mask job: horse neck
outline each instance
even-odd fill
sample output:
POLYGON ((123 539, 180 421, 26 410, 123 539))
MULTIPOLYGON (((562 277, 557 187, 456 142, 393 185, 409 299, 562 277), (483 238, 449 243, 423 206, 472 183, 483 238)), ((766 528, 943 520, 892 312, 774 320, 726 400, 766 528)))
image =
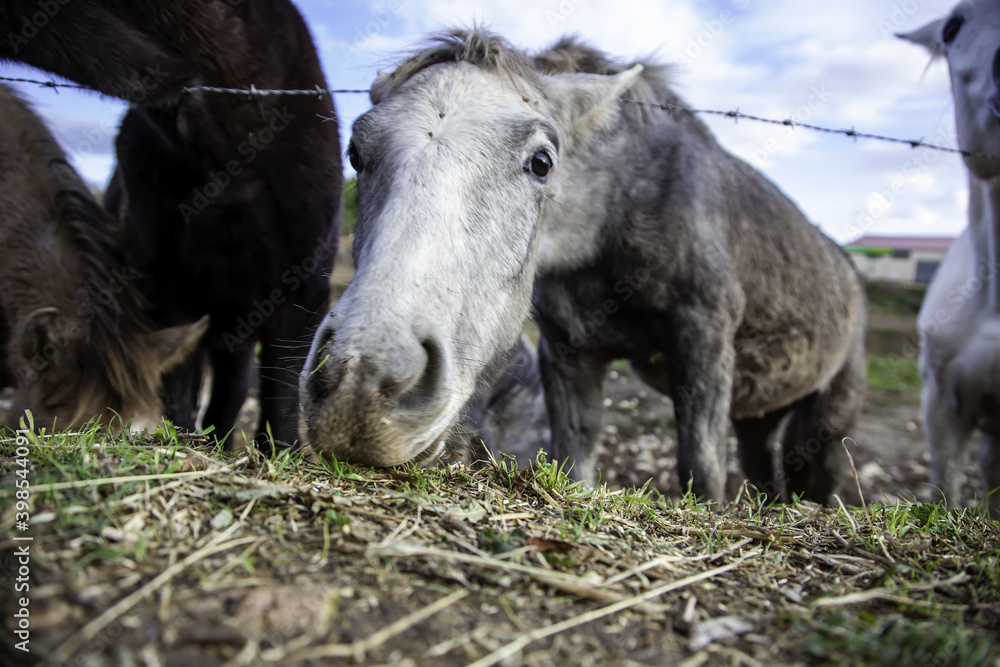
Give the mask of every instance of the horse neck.
POLYGON ((987 307, 993 315, 1000 315, 1000 259, 1000 178, 989 181, 983 181, 970 174, 970 192, 969 225, 976 257, 975 267, 978 272, 983 267, 988 267, 988 282, 987 307))

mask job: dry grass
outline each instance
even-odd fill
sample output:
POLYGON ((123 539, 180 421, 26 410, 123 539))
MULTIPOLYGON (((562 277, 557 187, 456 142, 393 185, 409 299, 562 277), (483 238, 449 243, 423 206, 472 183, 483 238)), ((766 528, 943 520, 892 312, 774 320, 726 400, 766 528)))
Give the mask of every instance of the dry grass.
MULTIPOLYGON (((504 462, 473 470, 459 464, 375 471, 339 464, 323 467, 291 453, 263 461, 253 451, 231 456, 166 429, 152 436, 126 437, 93 430, 34 439, 30 446, 31 522, 28 531, 16 531, 13 500, 16 463, 14 441, 0 443, 0 553, 4 567, 0 601, 14 598, 13 536, 31 536, 31 656, 6 648, 19 665, 45 659, 47 664, 126 665, 404 664, 421 665, 819 664, 998 665, 997 632, 1000 625, 1000 526, 975 513, 919 504, 830 509, 802 503, 766 508, 745 494, 720 510, 687 499, 670 503, 642 490, 612 492, 575 485, 545 461, 526 471, 504 462)), ((17 643, 5 601, 4 643, 17 643)))

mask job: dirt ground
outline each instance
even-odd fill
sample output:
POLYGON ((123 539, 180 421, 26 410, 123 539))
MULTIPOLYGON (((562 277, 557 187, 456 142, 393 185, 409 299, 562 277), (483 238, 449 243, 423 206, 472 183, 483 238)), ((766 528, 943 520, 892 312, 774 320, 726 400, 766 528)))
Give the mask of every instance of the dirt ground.
MULTIPOLYGON (((52 664, 159 667, 359 664, 418 665, 575 665, 994 664, 959 658, 973 642, 993 652, 1000 610, 995 583, 996 528, 960 531, 946 538, 915 529, 883 545, 888 528, 874 523, 849 532, 837 512, 807 504, 761 509, 754 518, 746 505, 730 507, 725 515, 680 505, 661 510, 632 503, 623 495, 540 486, 543 475, 451 467, 336 473, 306 465, 282 469, 247 452, 205 456, 203 442, 180 454, 184 463, 171 475, 161 475, 169 449, 160 444, 84 447, 84 457, 53 451, 44 482, 60 480, 52 470, 71 471, 67 494, 35 506, 32 522, 32 636, 36 652, 29 658, 6 649, 15 644, 9 617, 0 631, 0 664, 29 665, 46 653, 52 664), (673 592, 587 622, 590 614, 666 586, 673 592), (90 483, 90 478, 127 480, 128 476, 185 477, 138 487, 90 483), (902 616, 895 601, 907 585, 914 585, 916 614, 902 616), (524 646, 505 659, 498 656, 542 629, 570 628, 524 646), (961 621, 926 619, 921 609, 943 605, 961 621), (855 621, 852 596, 865 595, 864 619, 855 621), (825 596, 832 611, 808 607, 825 596), (933 639, 947 630, 957 641, 933 639), (934 566, 913 569, 922 558, 934 566)), ((602 465, 611 488, 651 483, 669 497, 679 498, 672 403, 620 369, 609 378, 602 465)), ((926 456, 915 395, 873 394, 855 431, 855 457, 865 498, 928 497, 926 456)), ((9 543, 0 535, 0 583, 13 562, 9 543)), ((0 454, 0 476, 14 469, 13 453, 0 454)), ((732 498, 743 478, 731 457, 732 498)), ((13 516, 0 515, 0 532, 11 532, 13 516)), ((968 495, 980 489, 971 467, 968 495)), ((252 401, 244 418, 253 424, 252 401)))
MULTIPOLYGON (((538 665, 791 665, 814 664, 993 665, 1000 612, 996 559, 999 527, 974 514, 945 513, 939 528, 927 529, 928 506, 902 510, 908 529, 892 528, 894 512, 870 513, 864 523, 809 503, 758 509, 746 502, 718 512, 689 504, 656 505, 618 494, 552 481, 551 471, 453 466, 356 471, 261 459, 251 452, 212 454, 206 438, 191 437, 189 446, 173 447, 159 436, 131 442, 81 441, 35 450, 31 536, 31 656, 16 653, 11 612, 0 626, 0 665, 32 665, 44 655, 48 664, 99 667, 254 667, 266 665, 538 665)), ((617 482, 633 483, 651 474, 677 493, 669 455, 656 455, 671 431, 667 402, 620 374, 612 381, 609 426, 619 429, 617 482)), ((13 569, 12 510, 0 514, 0 608, 14 609, 9 593, 13 569)), ((905 455, 872 460, 886 470, 886 482, 870 471, 871 483, 907 492, 905 455), (887 477, 896 467, 902 471, 894 486, 887 477)), ((0 450, 0 474, 7 484, 18 465, 10 446, 0 450)), ((917 438, 894 411, 871 419, 917 438)))

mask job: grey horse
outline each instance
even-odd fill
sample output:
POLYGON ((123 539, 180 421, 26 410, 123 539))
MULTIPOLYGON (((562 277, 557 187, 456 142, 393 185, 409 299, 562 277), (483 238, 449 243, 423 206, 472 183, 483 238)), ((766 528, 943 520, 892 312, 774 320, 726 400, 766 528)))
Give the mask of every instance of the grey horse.
POLYGON ((612 359, 628 358, 650 385, 673 396, 679 424, 679 478, 700 496, 721 500, 725 481, 725 441, 731 418, 738 434, 741 463, 752 482, 774 497, 783 484, 789 491, 825 502, 836 487, 835 451, 863 401, 865 306, 862 286, 849 258, 807 221, 793 203, 760 173, 723 150, 695 116, 649 105, 682 103, 670 86, 667 68, 648 63, 626 66, 570 38, 533 57, 483 29, 443 33, 372 85, 373 108, 356 120, 348 154, 359 174, 360 212, 353 253, 359 272, 318 331, 301 377, 303 414, 314 449, 374 466, 429 460, 463 438, 463 417, 507 363, 533 306, 544 337, 539 359, 554 458, 572 460, 577 478, 592 479, 594 447, 601 425, 604 380, 612 359), (772 453, 784 432, 784 454, 777 470, 772 453))

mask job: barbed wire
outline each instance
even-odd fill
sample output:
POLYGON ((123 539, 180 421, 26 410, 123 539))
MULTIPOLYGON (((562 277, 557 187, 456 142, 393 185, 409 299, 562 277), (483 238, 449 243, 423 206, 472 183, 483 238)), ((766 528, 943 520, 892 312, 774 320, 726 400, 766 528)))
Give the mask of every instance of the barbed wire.
POLYGON ((928 143, 920 139, 905 139, 857 131, 853 128, 830 128, 788 119, 780 120, 743 113, 739 109, 726 111, 710 109, 699 109, 665 103, 657 103, 621 98, 621 102, 657 108, 670 112, 679 111, 694 114, 712 115, 730 118, 735 121, 744 120, 795 128, 800 128, 821 133, 843 135, 855 139, 867 139, 890 143, 907 145, 912 148, 923 148, 970 157, 979 157, 991 159, 1000 159, 996 156, 928 143))
POLYGON ((94 90, 90 87, 76 84, 72 84, 58 83, 52 80, 44 81, 24 78, 6 77, 0 76, 0 81, 27 83, 33 84, 57 90, 60 88, 90 90, 94 90))
POLYGON ((321 98, 326 95, 341 94, 369 94, 369 89, 322 89, 318 85, 312 89, 293 89, 289 90, 273 89, 258 89, 252 85, 249 89, 228 88, 205 86, 195 86, 182 88, 181 92, 187 94, 198 92, 203 92, 227 94, 241 94, 252 98, 283 95, 300 96, 312 95, 321 98))
MULTIPOLYGON (((659 103, 620 98, 620 102, 656 108, 669 112, 682 112, 697 115, 709 115, 729 118, 735 121, 744 120, 778 126, 803 129, 819 133, 845 136, 854 140, 863 139, 909 146, 913 149, 922 148, 961 156, 1000 160, 997 156, 929 143, 919 139, 906 139, 858 131, 853 128, 833 128, 787 119, 781 120, 744 113, 738 109, 730 110, 702 109, 666 103, 659 103)), ((250 88, 233 88, 206 86, 194 86, 182 88, 181 93, 188 94, 203 92, 207 93, 244 95, 252 99, 271 96, 316 96, 320 98, 327 95, 342 94, 369 94, 369 89, 324 89, 318 86, 311 89, 259 89, 251 84, 250 88)), ((65 88, 95 90, 86 86, 23 78, 0 77, 0 81, 27 83, 53 89, 65 88)))
MULTIPOLYGON (((258 89, 253 85, 248 89, 205 86, 192 86, 182 88, 180 92, 187 94, 198 92, 205 92, 225 94, 239 94, 251 97, 259 97, 283 95, 311 95, 319 97, 335 94, 369 94, 369 89, 324 89, 317 85, 311 89, 258 89)), ((0 76, 0 81, 32 84, 51 89, 67 88, 100 92, 91 87, 77 84, 62 83, 51 80, 42 80, 0 76)))

